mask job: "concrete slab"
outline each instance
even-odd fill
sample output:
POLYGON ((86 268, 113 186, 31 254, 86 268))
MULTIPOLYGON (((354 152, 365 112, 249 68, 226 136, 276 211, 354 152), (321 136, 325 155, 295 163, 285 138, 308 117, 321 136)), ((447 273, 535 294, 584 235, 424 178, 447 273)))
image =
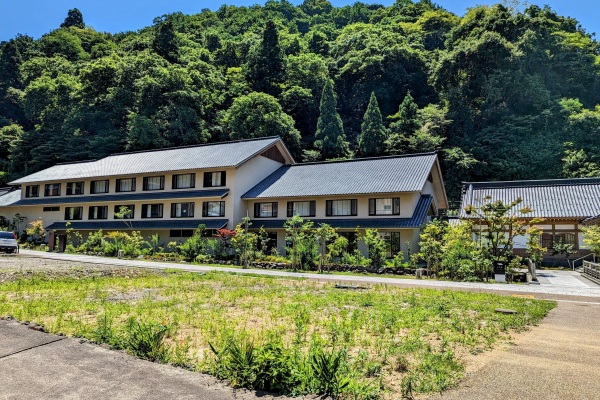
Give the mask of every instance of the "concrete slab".
POLYGON ((61 340, 63 338, 57 336, 45 334, 41 332, 30 330, 30 332, 24 332, 28 328, 22 324, 3 322, 5 323, 0 323, 0 346, 0 358, 32 348, 47 344, 57 340, 61 340))
POLYGON ((506 400, 510 399, 535 400, 539 399, 550 400, 594 400, 600 398, 600 370, 597 366, 600 355, 600 317, 600 304, 560 302, 557 308, 551 311, 546 319, 529 333, 519 336, 513 345, 506 348, 477 356, 482 358, 478 368, 471 371, 458 388, 439 395, 431 396, 430 399, 464 400, 506 400))
POLYGON ((34 331, 14 321, 0 321, 0 342, 5 353, 13 343, 15 349, 38 343, 37 347, 0 358, 0 399, 22 399, 31 397, 49 399, 142 399, 146 400, 185 399, 219 400, 242 399, 285 399, 285 397, 275 397, 245 390, 235 390, 209 376, 173 367, 140 360, 121 352, 113 351, 93 344, 83 343, 73 338, 63 338, 34 331), (43 341, 51 341, 44 345, 43 341))

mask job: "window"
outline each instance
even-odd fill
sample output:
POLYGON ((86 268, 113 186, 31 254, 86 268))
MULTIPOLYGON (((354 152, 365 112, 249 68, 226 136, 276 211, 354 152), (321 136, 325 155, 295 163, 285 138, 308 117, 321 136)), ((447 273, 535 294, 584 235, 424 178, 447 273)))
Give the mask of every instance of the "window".
POLYGON ((254 203, 254 218, 277 218, 278 204, 277 202, 269 202, 267 203, 254 203))
POLYGON ((225 201, 214 201, 212 202, 203 202, 202 217, 221 217, 225 216, 225 201))
POLYGON ((170 230, 170 237, 173 238, 188 238, 193 236, 194 231, 190 229, 191 230, 170 230))
POLYGON ((39 185, 29 185, 31 186, 26 186, 25 196, 26 198, 35 197, 39 197, 39 185))
POLYGON ((45 190, 44 197, 60 196, 61 189, 61 185, 59 184, 46 184, 45 186, 45 190))
POLYGON ((369 216, 378 215, 400 215, 400 198, 387 198, 377 199, 371 198, 373 199, 369 199, 369 216))
POLYGON ((158 190, 164 190, 164 176, 155 176, 151 177, 144 177, 143 180, 143 190, 145 191, 158 190))
POLYGON ((194 203, 171 203, 171 218, 179 218, 194 217, 194 203))
POLYGON ((163 216, 163 204, 143 204, 142 207, 142 218, 162 218, 163 216))
POLYGON ((67 185, 67 195, 80 195, 84 194, 84 182, 68 182, 67 185))
POLYGON ((107 219, 108 217, 108 206, 90 206, 89 208, 89 212, 88 219, 90 220, 107 219))
POLYGON ((101 180, 97 181, 92 181, 90 187, 90 192, 91 194, 95 194, 108 193, 109 191, 109 181, 107 180, 101 180))
POLYGON ((277 233, 275 232, 267 232, 266 236, 263 240, 263 238, 259 238, 259 248, 263 250, 265 254, 271 254, 273 249, 277 247, 277 233))
POLYGON ((555 243, 571 244, 574 245, 574 249, 578 249, 578 244, 576 238, 576 234, 572 232, 543 232, 541 239, 541 245, 549 250, 553 249, 555 243))
POLYGON ((135 214, 135 206, 133 205, 115 205, 114 208, 115 219, 133 219, 135 214), (127 208, 128 212, 124 214, 123 214, 122 218, 116 215, 121 213, 121 209, 122 207, 127 208))
POLYGON ((326 216, 357 216, 357 199, 352 199, 350 200, 326 200, 326 216))
POLYGON ((124 179, 117 179, 116 182, 116 192, 132 192, 136 191, 136 179, 134 178, 128 178, 124 179))
POLYGON ((60 211, 60 207, 56 206, 51 206, 53 207, 47 206, 49 207, 43 207, 43 211, 46 212, 55 212, 60 211))
POLYGON ((391 258, 395 256, 396 254, 401 253, 401 245, 400 232, 380 232, 380 237, 386 242, 387 252, 387 257, 391 258))
POLYGON ((298 202, 287 202, 287 217, 293 217, 294 215, 298 215, 301 217, 314 217, 316 214, 316 201, 302 201, 298 202))
POLYGON ((225 186, 226 184, 226 172, 224 171, 218 171, 216 172, 205 172, 204 175, 204 187, 214 187, 225 186))
POLYGON ((83 207, 66 207, 65 210, 65 220, 82 220, 83 211, 83 207))
POLYGON ((175 189, 194 188, 195 186, 195 173, 188 173, 190 174, 185 174, 173 175, 172 180, 172 188, 175 189))

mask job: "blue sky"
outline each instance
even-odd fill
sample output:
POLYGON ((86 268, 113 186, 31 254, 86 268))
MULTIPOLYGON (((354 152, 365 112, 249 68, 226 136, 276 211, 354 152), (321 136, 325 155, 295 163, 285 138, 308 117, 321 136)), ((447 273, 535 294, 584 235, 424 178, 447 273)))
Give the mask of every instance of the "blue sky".
MULTIPOLYGON (((263 4, 264 0, 216 0, 210 1, 198 0, 43 0, 0 0, 0 41, 10 39, 19 33, 29 35, 37 38, 53 29, 57 28, 66 16, 69 9, 77 7, 82 11, 85 23, 100 31, 105 31, 113 33, 138 29, 150 25, 155 17, 172 12, 180 11, 186 14, 194 14, 205 8, 216 9, 222 4, 241 5, 263 4)), ((577 18, 588 32, 598 32, 600 37, 600 0, 530 0, 530 4, 549 5, 560 14, 577 18)), ((462 16, 467 8, 480 4, 493 4, 500 1, 484 0, 436 0, 439 5, 462 16)), ((362 0, 366 3, 392 4, 395 0, 362 0)), ((355 3, 355 0, 331 0, 337 6, 355 3)), ((295 5, 302 0, 291 0, 295 5)))

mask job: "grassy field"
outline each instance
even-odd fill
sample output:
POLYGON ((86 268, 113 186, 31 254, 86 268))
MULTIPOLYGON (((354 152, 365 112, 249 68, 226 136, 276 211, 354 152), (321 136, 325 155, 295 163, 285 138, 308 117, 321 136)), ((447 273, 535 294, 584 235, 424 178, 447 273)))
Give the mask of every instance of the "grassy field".
POLYGON ((215 272, 204 275, 166 271, 119 270, 108 273, 80 274, 73 270, 67 274, 49 277, 42 273, 23 276, 13 272, 0 286, 0 315, 42 324, 50 332, 77 336, 123 348, 136 355, 188 367, 229 379, 233 385, 259 387, 294 394, 314 392, 339 393, 339 398, 366 399, 410 397, 412 393, 429 393, 443 390, 455 384, 463 374, 465 356, 490 349, 498 340, 507 340, 510 334, 537 323, 556 305, 552 302, 475 293, 375 286, 359 291, 336 289, 333 284, 304 280, 235 275, 215 272), (157 348, 144 349, 144 342, 161 341, 159 355, 146 356, 157 348), (497 307, 514 309, 518 312, 513 315, 494 313, 497 307), (259 374, 266 369, 276 372, 265 378, 259 374))

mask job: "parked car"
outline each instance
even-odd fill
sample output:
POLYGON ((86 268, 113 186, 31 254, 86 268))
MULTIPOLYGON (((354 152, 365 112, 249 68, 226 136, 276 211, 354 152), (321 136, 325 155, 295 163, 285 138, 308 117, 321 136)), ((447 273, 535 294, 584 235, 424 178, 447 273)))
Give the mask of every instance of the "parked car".
POLYGON ((18 253, 19 249, 19 245, 18 244, 16 235, 12 232, 0 231, 0 251, 10 253, 18 253))

